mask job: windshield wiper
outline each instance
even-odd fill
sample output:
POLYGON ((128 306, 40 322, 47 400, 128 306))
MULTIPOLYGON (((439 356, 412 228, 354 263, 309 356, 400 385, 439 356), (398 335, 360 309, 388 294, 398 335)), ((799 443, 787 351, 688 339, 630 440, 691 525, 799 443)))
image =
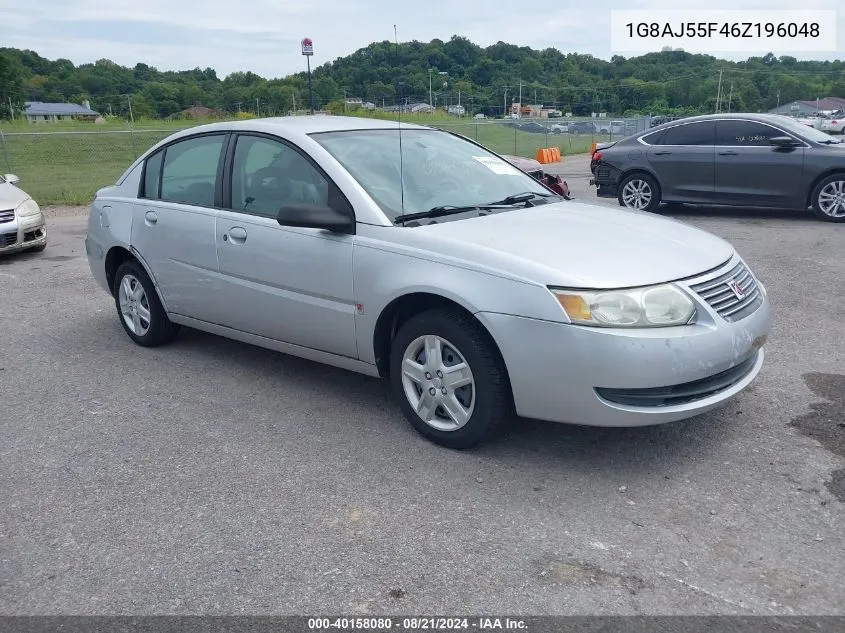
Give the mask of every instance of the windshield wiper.
POLYGON ((513 194, 500 201, 488 203, 492 205, 511 205, 528 201, 536 197, 557 197, 555 194, 542 192, 524 192, 522 193, 513 194))
POLYGON ((558 197, 551 193, 531 192, 525 192, 509 196, 500 201, 475 205, 461 206, 444 205, 435 207, 426 211, 400 215, 393 219, 395 224, 418 219, 441 217, 454 214, 478 210, 484 210, 505 209, 521 203, 526 202, 536 197, 558 197))
POLYGON ((504 204, 480 204, 482 205, 458 206, 445 205, 435 207, 426 211, 400 215, 394 218, 394 223, 399 223, 418 219, 444 217, 448 215, 472 211, 502 208, 506 208, 510 205, 504 204))

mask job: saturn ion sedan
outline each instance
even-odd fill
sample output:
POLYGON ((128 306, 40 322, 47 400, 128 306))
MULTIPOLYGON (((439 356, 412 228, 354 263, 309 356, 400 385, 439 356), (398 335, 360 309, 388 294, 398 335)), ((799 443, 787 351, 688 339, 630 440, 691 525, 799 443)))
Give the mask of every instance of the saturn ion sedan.
POLYGON ((407 418, 421 435, 447 447, 466 448, 487 439, 512 416, 614 428, 679 421, 712 409, 750 385, 762 367, 771 309, 765 288, 730 244, 708 233, 666 218, 568 201, 494 153, 461 136, 421 126, 356 118, 312 116, 209 124, 176 133, 144 153, 113 186, 99 190, 91 208, 85 245, 92 275, 114 299, 117 316, 130 339, 142 346, 158 346, 173 339, 181 325, 389 380, 407 418))

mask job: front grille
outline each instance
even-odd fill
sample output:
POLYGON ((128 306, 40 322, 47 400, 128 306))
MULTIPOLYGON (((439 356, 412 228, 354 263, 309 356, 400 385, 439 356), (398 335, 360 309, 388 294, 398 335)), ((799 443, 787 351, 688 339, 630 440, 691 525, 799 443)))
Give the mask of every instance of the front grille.
POLYGON ((0 210, 0 223, 5 223, 13 221, 15 216, 14 209, 10 210, 0 210))
POLYGON ((728 389, 742 380, 752 371, 760 353, 756 351, 754 355, 735 366, 727 370, 699 380, 682 384, 655 388, 627 389, 595 388, 596 393, 605 400, 622 405, 649 407, 658 407, 684 404, 707 398, 728 389))
POLYGON ((759 287, 751 272, 743 262, 739 262, 727 272, 713 279, 689 286, 704 300, 725 320, 733 322, 738 321, 749 316, 759 308, 763 301, 763 297, 759 287), (734 292, 737 286, 741 292, 734 292))
POLYGON ((0 234, 0 248, 5 247, 11 246, 15 244, 17 240, 17 232, 6 233, 0 234))

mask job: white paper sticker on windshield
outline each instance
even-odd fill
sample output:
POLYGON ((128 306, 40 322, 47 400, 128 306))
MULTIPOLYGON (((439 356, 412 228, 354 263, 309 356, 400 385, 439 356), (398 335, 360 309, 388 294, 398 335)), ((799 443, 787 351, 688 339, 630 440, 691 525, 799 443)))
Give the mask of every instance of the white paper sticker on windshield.
POLYGON ((503 175, 518 175, 522 173, 513 166, 506 162, 497 158, 491 157, 487 157, 473 156, 473 159, 482 164, 495 173, 503 175))

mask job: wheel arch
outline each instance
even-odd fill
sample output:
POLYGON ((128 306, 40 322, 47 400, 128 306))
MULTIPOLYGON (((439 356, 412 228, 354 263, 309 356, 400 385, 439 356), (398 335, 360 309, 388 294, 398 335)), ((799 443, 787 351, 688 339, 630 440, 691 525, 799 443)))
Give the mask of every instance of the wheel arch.
POLYGON ((399 296, 390 301, 382 310, 377 319, 373 334, 373 346, 376 365, 380 376, 386 377, 389 372, 391 343, 400 327, 412 317, 428 310, 439 308, 450 308, 462 312, 476 323, 488 337, 496 352, 501 357, 501 351, 495 338, 486 326, 475 315, 472 309, 455 299, 431 292, 423 291, 414 291, 399 296))
POLYGON ((813 206, 813 193, 821 181, 830 176, 841 173, 845 177, 845 168, 838 166, 832 167, 826 170, 816 177, 810 184, 806 194, 805 207, 808 208, 813 206))
POLYGON ((104 264, 106 279, 110 292, 114 294, 114 285, 115 275, 119 266, 127 261, 133 261, 139 264, 147 274, 152 282, 159 300, 166 313, 168 312, 166 304, 162 296, 158 285, 148 265, 139 254, 123 246, 118 245, 110 248, 105 257, 104 264))
POLYGON ((663 186, 660 179, 657 174, 653 169, 638 165, 639 166, 632 167, 622 172, 619 178, 619 186, 621 189, 622 182, 630 176, 638 174, 643 174, 649 176, 654 179, 658 186, 659 192, 662 197, 663 186))

